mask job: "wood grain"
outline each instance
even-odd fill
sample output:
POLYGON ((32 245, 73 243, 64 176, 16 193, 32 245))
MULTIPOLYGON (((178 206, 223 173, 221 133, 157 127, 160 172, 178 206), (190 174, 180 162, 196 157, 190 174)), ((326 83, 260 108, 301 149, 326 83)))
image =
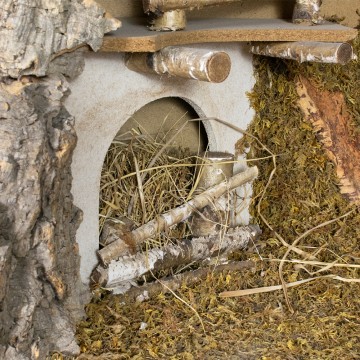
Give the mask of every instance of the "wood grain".
POLYGON ((166 46, 218 42, 237 42, 260 41, 302 41, 345 42, 354 39, 357 35, 357 30, 340 25, 331 23, 326 23, 322 25, 312 26, 304 26, 292 24, 291 20, 275 19, 221 19, 217 18, 211 19, 198 19, 189 21, 186 30, 174 32, 153 32, 148 30, 146 26, 145 19, 141 18, 122 19, 123 27, 105 36, 100 51, 107 52, 154 52, 166 46))

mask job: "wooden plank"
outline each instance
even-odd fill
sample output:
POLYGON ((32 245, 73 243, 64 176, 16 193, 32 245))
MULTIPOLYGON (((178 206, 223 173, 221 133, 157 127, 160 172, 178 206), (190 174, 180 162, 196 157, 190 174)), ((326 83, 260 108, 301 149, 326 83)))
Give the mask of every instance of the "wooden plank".
POLYGON ((310 26, 295 25, 290 20, 278 19, 221 19, 217 18, 207 19, 196 19, 189 21, 186 30, 174 32, 153 32, 148 30, 144 18, 128 18, 122 19, 122 27, 118 30, 105 36, 100 51, 109 52, 153 52, 168 46, 200 43, 221 42, 275 41, 309 41, 332 42, 345 42, 354 39, 357 35, 357 30, 332 23, 326 23, 322 25, 310 26))

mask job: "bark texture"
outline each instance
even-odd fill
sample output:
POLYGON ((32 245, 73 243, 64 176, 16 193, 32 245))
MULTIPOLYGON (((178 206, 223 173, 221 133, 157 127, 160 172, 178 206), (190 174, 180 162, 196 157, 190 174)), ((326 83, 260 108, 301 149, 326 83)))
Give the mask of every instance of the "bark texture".
POLYGON ((353 120, 348 110, 344 96, 341 92, 332 92, 317 89, 315 85, 302 75, 297 85, 297 90, 299 97, 298 105, 303 112, 306 119, 312 124, 317 135, 324 147, 330 159, 334 162, 337 175, 339 179, 341 193, 345 196, 352 202, 356 204, 360 204, 360 137, 353 124, 353 120))
POLYGON ((70 193, 71 181, 70 165, 72 152, 76 143, 76 135, 73 128, 74 120, 62 105, 62 100, 68 89, 66 80, 59 75, 39 80, 35 78, 24 78, 20 81, 10 81, 0 84, 0 210, 1 236, 0 241, 1 273, 0 322, 1 346, 4 353, 0 358, 11 359, 30 358, 29 349, 36 343, 42 356, 50 350, 59 350, 75 354, 78 350, 74 337, 75 320, 79 318, 81 306, 81 285, 79 279, 79 258, 75 238, 75 233, 82 214, 74 207, 70 193))
POLYGON ((109 31, 117 29, 120 25, 119 21, 113 18, 104 16, 104 11, 92 0, 80 0, 76 1, 66 0, 0 0, 0 76, 9 76, 17 78, 22 75, 29 75, 44 76, 51 61, 56 57, 68 51, 73 50, 81 46, 89 45, 95 51, 99 49, 102 43, 103 34, 109 31))
POLYGON ((56 350, 73 356, 80 351, 74 337, 76 321, 83 315, 83 304, 87 300, 88 290, 83 291, 79 275, 79 256, 74 234, 81 220, 81 211, 74 206, 71 193, 71 160, 76 141, 73 118, 63 106, 64 99, 69 93, 68 84, 64 76, 73 77, 79 74, 83 67, 82 52, 70 52, 88 43, 95 50, 101 45, 103 33, 119 26, 118 20, 105 18, 102 10, 93 1, 47 0, 0 0, 0 228, 0 359, 44 359, 49 352, 56 350), (39 78, 27 75, 46 76, 39 78))

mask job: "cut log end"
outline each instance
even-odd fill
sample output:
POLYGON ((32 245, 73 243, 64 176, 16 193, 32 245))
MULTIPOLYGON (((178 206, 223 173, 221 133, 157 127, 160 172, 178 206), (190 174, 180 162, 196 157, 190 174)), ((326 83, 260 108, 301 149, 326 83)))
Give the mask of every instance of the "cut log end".
POLYGON ((230 73, 231 67, 231 60, 228 54, 224 52, 217 52, 210 58, 207 64, 207 69, 208 77, 210 82, 219 83, 220 83, 226 80, 230 73))

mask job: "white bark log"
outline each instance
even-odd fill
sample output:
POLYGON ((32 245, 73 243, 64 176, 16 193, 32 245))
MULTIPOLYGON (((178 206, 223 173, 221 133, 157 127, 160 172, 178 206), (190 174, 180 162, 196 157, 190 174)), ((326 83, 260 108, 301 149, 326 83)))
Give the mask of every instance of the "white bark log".
POLYGON ((106 269, 100 265, 93 271, 92 280, 96 283, 111 288, 115 286, 119 288, 123 284, 135 279, 151 271, 155 272, 202 260, 211 257, 229 253, 237 250, 246 248, 250 240, 255 240, 260 233, 260 229, 256 226, 246 226, 230 229, 227 233, 214 235, 207 237, 201 237, 190 240, 184 240, 178 245, 168 245, 161 249, 155 248, 143 253, 138 253, 132 256, 123 256, 116 261, 112 261, 106 269))
POLYGON ((295 60, 301 63, 306 62, 335 63, 345 64, 354 58, 353 49, 351 45, 347 43, 336 43, 314 42, 262 42, 258 43, 252 43, 251 52, 255 54, 286 59, 295 60))
POLYGON ((155 13, 164 12, 179 9, 188 9, 186 10, 199 9, 208 6, 220 5, 230 3, 232 3, 243 0, 143 0, 143 4, 144 12, 146 13, 150 12, 155 13))
POLYGON ((219 265, 197 269, 193 271, 189 271, 172 276, 170 276, 154 282, 148 283, 142 286, 137 287, 133 287, 126 292, 123 297, 124 301, 129 302, 137 301, 140 302, 153 298, 160 293, 167 293, 171 291, 175 291, 185 284, 189 286, 202 280, 205 280, 209 274, 218 274, 222 272, 235 272, 249 270, 255 268, 255 262, 248 260, 246 261, 237 261, 219 265))
MULTIPOLYGON (((196 196, 188 202, 161 215, 157 218, 143 225, 126 235, 126 243, 131 244, 134 248, 138 247, 147 239, 154 236, 167 228, 186 220, 195 210, 199 210, 212 203, 218 198, 228 191, 230 191, 255 179, 258 174, 258 170, 256 166, 244 170, 244 172, 237 174, 230 178, 196 196)), ((122 255, 121 251, 123 248, 123 242, 116 241, 98 251, 98 254, 101 260, 104 265, 108 264, 110 261, 118 259, 118 257, 122 255)))
POLYGON ((293 22, 297 24, 307 25, 322 24, 323 20, 319 13, 322 0, 296 0, 296 2, 293 13, 293 22))
POLYGON ((157 74, 161 76, 167 75, 190 79, 218 83, 223 82, 229 75, 231 67, 231 61, 229 56, 226 52, 213 51, 179 47, 167 47, 154 53, 132 53, 127 55, 126 66, 131 70, 139 72, 157 74))

